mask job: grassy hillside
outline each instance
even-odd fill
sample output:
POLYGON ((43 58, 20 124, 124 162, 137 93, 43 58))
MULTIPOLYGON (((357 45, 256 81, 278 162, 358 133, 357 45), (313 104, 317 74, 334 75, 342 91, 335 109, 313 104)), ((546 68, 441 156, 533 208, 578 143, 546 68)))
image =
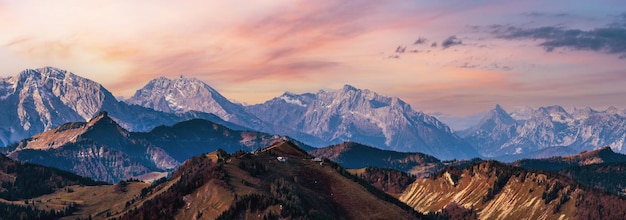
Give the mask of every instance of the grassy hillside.
POLYGON ((121 219, 154 219, 158 218, 181 219, 205 218, 210 219, 228 219, 243 217, 247 219, 275 218, 336 219, 415 219, 421 217, 409 207, 401 203, 396 199, 371 186, 334 163, 329 161, 324 162, 314 161, 305 153, 289 142, 281 142, 255 154, 241 152, 230 155, 223 152, 202 155, 190 159, 172 174, 171 180, 161 184, 171 184, 169 188, 159 193, 156 187, 145 194, 152 197, 135 209, 131 209, 121 219), (277 157, 287 158, 283 163, 277 157))

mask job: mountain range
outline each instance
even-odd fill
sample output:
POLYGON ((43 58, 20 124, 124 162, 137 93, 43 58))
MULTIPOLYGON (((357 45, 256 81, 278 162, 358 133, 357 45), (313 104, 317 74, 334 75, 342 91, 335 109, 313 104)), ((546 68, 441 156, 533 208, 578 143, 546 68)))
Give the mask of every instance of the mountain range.
MULTIPOLYGON (((113 182, 128 178, 157 177, 163 176, 193 156, 221 149, 231 153, 239 150, 254 151, 273 142, 289 138, 280 136, 251 131, 237 131, 203 119, 195 119, 178 123, 171 126, 159 126, 148 132, 129 132, 116 123, 106 112, 102 112, 88 122, 80 122, 68 123, 34 136, 2 149, 5 154, 16 160, 44 165, 61 169, 99 180, 113 182)), ((311 149, 306 146, 299 144, 306 149, 311 149)))
POLYGON ((433 117, 413 110, 410 106, 398 98, 383 96, 369 90, 361 90, 346 84, 340 91, 321 91, 315 94, 308 93, 302 94, 285 93, 281 96, 261 104, 246 106, 230 102, 207 84, 199 80, 181 77, 175 79, 159 78, 151 81, 125 102, 167 112, 183 112, 191 110, 216 114, 225 120, 265 132, 291 136, 310 145, 318 147, 349 141, 353 141, 396 151, 418 151, 434 155, 441 158, 450 159, 454 157, 465 158, 477 156, 476 152, 452 132, 450 128, 433 117))
POLYGON ((170 113, 161 112, 135 105, 129 105, 123 102, 117 101, 113 95, 101 85, 93 81, 78 76, 70 72, 51 67, 36 69, 27 69, 14 76, 0 79, 0 140, 0 144, 7 145, 69 122, 86 121, 97 115, 101 111, 106 111, 123 127, 132 131, 147 131, 159 125, 170 125, 182 121, 197 118, 207 119, 237 129, 245 130, 246 128, 224 121, 212 114, 200 112, 170 113))
MULTIPOLYGON (((0 157, 0 164, 16 166, 18 171, 25 167, 32 167, 52 174, 53 179, 48 175, 29 175, 29 182, 34 184, 51 183, 55 190, 26 197, 16 197, 28 200, 20 201, 0 199, 0 210, 8 209, 1 217, 10 219, 29 218, 94 219, 283 219, 425 219, 426 217, 389 195, 371 186, 333 162, 327 160, 320 163, 293 143, 286 141, 279 141, 253 153, 241 151, 231 154, 221 150, 202 154, 192 157, 173 171, 170 177, 160 179, 150 184, 133 180, 121 181, 113 185, 100 183, 50 168, 34 165, 22 165, 4 157, 0 157)), ((0 174, 4 172, 14 176, 15 168, 9 167, 9 172, 5 165, 0 174)))
POLYGON ((5 146, 69 122, 87 121, 102 111, 107 111, 109 116, 125 129, 131 132, 146 132, 160 125, 168 126, 183 121, 200 118, 240 131, 250 130, 290 137, 311 146, 322 147, 350 141, 383 149, 404 152, 419 152, 431 155, 443 160, 487 157, 505 161, 512 161, 523 158, 536 158, 565 155, 609 146, 615 151, 625 153, 623 145, 626 140, 626 112, 613 107, 600 112, 589 108, 566 110, 559 106, 549 106, 536 109, 529 108, 509 113, 499 105, 489 112, 477 125, 465 130, 455 132, 436 118, 416 110, 397 97, 388 97, 366 89, 359 89, 346 84, 342 89, 299 94, 287 92, 263 103, 245 106, 230 101, 201 80, 182 77, 173 79, 161 78, 153 79, 126 101, 119 101, 100 84, 67 71, 51 67, 44 68, 24 70, 15 76, 0 79, 0 143, 5 146))
POLYGON ((466 130, 458 132, 463 139, 472 144, 483 156, 497 158, 505 156, 519 156, 513 158, 534 157, 545 157, 567 155, 573 152, 588 151, 608 146, 618 152, 625 153, 626 149, 624 145, 626 138, 626 114, 613 106, 603 111, 597 111, 590 108, 574 109, 568 112, 562 106, 549 106, 536 109, 526 109, 522 112, 509 113, 498 105, 489 112, 477 125, 466 130))
POLYGON ((453 133, 449 127, 435 118, 424 113, 415 111, 412 107, 397 97, 389 97, 381 95, 369 90, 362 90, 346 84, 342 89, 335 91, 320 91, 314 94, 310 93, 300 94, 287 93, 261 104, 246 106, 247 110, 262 119, 296 129, 324 140, 328 145, 351 141, 390 150, 409 152, 422 152, 442 159, 467 158, 478 156, 474 149, 453 133))
MULTIPOLYGON (((26 218, 97 219, 260 219, 266 218, 301 219, 507 219, 515 218, 544 219, 620 219, 625 215, 626 199, 595 189, 558 173, 526 169, 493 161, 482 161, 461 168, 451 166, 427 178, 416 178, 399 171, 389 169, 369 168, 349 171, 329 160, 316 158, 290 141, 277 141, 253 152, 240 151, 231 154, 220 150, 191 157, 175 169, 170 176, 158 179, 151 184, 133 180, 120 181, 114 185, 98 182, 56 169, 14 161, 9 158, 0 156, 0 179, 2 183, 0 205, 4 217, 11 219, 26 218)), ((605 149, 554 159, 595 163, 576 167, 610 164, 624 156, 605 149)), ((577 178, 590 173, 567 168, 568 172, 577 178)), ((608 180, 602 173, 595 180, 608 180)))
POLYGON ((290 136, 313 146, 319 147, 349 141, 355 141, 378 147, 400 151, 417 151, 431 154, 443 159, 460 158, 468 158, 478 156, 470 146, 453 133, 451 129, 433 117, 413 110, 409 105, 397 98, 383 96, 368 90, 361 90, 347 85, 339 91, 321 91, 316 94, 305 94, 299 95, 288 93, 262 104, 246 106, 231 102, 205 83, 198 80, 181 77, 176 79, 159 78, 151 81, 125 102, 116 100, 114 96, 100 84, 64 70, 51 67, 24 70, 16 76, 2 79, 0 83, 0 95, 1 119, 4 123, 0 127, 0 140, 5 146, 68 122, 87 121, 101 111, 105 111, 124 128, 130 131, 147 131, 159 125, 171 125, 178 122, 195 118, 201 118, 213 121, 237 130, 254 130, 290 136))

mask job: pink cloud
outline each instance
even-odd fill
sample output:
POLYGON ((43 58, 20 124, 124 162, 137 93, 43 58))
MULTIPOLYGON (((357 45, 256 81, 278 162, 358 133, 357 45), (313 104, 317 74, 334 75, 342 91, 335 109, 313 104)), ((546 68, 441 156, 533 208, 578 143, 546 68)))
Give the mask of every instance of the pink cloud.
POLYGON ((482 3, 462 1, 450 3, 399 1, 291 1, 287 0, 218 2, 194 1, 176 2, 160 1, 156 3, 145 1, 120 4, 108 1, 89 2, 63 0, 54 2, 13 4, 0 2, 0 25, 7 28, 0 37, 0 54, 12 57, 10 61, 0 62, 0 68, 21 63, 33 65, 56 65, 101 82, 117 95, 130 95, 149 80, 161 76, 176 77, 180 75, 199 78, 241 101, 258 102, 287 90, 313 92, 322 88, 337 88, 346 83, 403 98, 417 106, 439 111, 443 108, 452 108, 454 103, 490 109, 496 101, 517 100, 532 102, 531 98, 572 91, 582 95, 581 87, 596 89, 603 85, 602 92, 621 92, 615 84, 622 83, 619 72, 624 67, 623 63, 588 54, 547 54, 531 42, 524 46, 499 39, 488 39, 473 32, 466 26, 516 22, 528 9, 543 9, 544 2, 482 3), (440 43, 450 36, 456 36, 464 44, 445 49, 429 47, 432 42, 440 43), (387 59, 400 44, 408 49, 396 59, 387 59), (430 44, 412 45, 418 37, 426 37, 430 44), (409 53, 418 49, 421 53, 409 53))

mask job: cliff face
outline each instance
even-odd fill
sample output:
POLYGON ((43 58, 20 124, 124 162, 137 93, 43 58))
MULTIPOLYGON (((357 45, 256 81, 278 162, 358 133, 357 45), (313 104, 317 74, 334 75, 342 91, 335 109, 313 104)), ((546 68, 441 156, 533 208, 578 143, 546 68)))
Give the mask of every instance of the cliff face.
POLYGON ((540 172, 533 172, 492 161, 486 161, 461 170, 449 169, 431 178, 418 180, 414 183, 400 196, 400 200, 422 212, 428 212, 439 211, 449 204, 456 203, 466 208, 476 210, 481 219, 510 219, 517 218, 540 219, 551 219, 606 218, 623 216, 626 212, 626 201, 616 196, 607 194, 594 189, 582 186, 568 178, 555 174, 540 172))
POLYGON ((478 156, 477 152, 467 143, 462 140, 446 125, 434 117, 415 110, 408 104, 396 97, 388 97, 366 89, 359 89, 346 84, 342 89, 335 91, 320 91, 315 94, 308 93, 302 94, 287 93, 261 104, 246 106, 246 110, 263 120, 308 134, 322 140, 323 145, 337 144, 348 141, 356 142, 389 150, 405 152, 419 152, 431 155, 441 159, 461 158, 466 159, 478 156))
POLYGON ((576 152, 593 150, 607 146, 611 147, 614 151, 624 153, 626 150, 623 146, 626 140, 626 118, 623 112, 613 107, 607 109, 603 111, 597 111, 590 108, 567 110, 560 106, 551 106, 541 107, 535 110, 529 108, 523 114, 517 113, 508 113, 498 105, 489 112, 477 125, 459 133, 463 139, 473 145, 482 156, 498 158, 505 156, 514 156, 518 158, 531 158, 535 155, 540 157, 547 152, 541 152, 550 149, 552 155, 560 156, 569 154, 572 150, 576 152))

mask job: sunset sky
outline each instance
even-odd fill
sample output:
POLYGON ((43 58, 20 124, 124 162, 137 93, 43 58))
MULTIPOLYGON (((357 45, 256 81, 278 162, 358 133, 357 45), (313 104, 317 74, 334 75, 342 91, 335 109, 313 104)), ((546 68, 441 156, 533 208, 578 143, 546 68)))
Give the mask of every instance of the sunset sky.
POLYGON ((344 83, 390 96, 397 96, 411 104, 418 111, 458 116, 465 116, 485 112, 499 103, 505 107, 558 105, 583 107, 588 106, 602 110, 611 105, 626 109, 626 1, 408 1, 352 1, 332 0, 310 1, 288 0, 171 1, 149 0, 122 1, 102 0, 11 1, 0 0, 0 77, 12 76, 24 69, 52 66, 68 70, 101 83, 115 95, 129 97, 151 79, 161 76, 176 77, 181 75, 201 79, 230 99, 249 104, 259 103, 288 91, 299 93, 341 88, 344 83))

